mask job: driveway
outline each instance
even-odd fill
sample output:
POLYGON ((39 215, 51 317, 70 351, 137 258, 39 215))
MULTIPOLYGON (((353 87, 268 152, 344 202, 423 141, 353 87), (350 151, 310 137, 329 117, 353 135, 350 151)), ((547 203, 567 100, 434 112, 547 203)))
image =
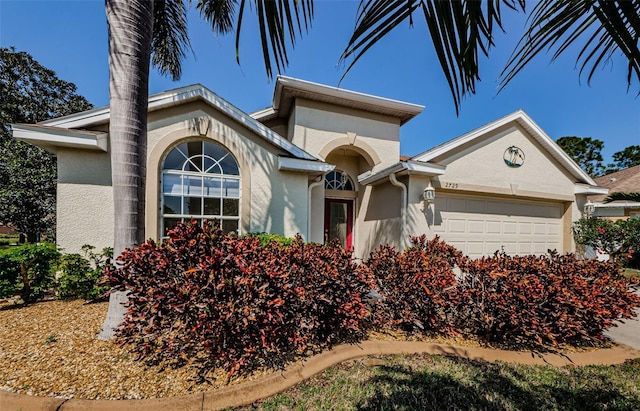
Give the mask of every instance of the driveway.
MULTIPOLYGON (((636 310, 637 315, 634 319, 626 320, 624 324, 619 323, 618 327, 614 327, 605 333, 606 336, 616 341, 630 346, 640 350, 640 310, 636 310)), ((635 293, 640 295, 640 289, 635 293)))

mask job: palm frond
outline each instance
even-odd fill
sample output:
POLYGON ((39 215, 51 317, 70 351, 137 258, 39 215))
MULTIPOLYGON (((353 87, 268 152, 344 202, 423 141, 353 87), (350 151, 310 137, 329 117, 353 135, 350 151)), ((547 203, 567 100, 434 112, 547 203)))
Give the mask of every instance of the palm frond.
POLYGON ((615 201, 640 202, 640 192, 632 192, 628 193, 622 192, 615 192, 610 194, 604 199, 603 203, 609 203, 615 201))
POLYGON ((528 22, 529 28, 520 40, 501 75, 500 91, 536 56, 543 51, 554 51, 551 58, 552 62, 580 40, 583 44, 576 59, 576 64, 580 66, 580 76, 587 72, 587 83, 589 84, 598 68, 610 61, 615 54, 622 54, 627 62, 627 86, 631 86, 633 79, 640 80, 640 52, 638 40, 640 33, 640 0, 622 0, 618 1, 600 0, 541 0, 534 8, 528 22))
POLYGON ((384 36, 408 20, 409 24, 413 26, 413 15, 416 10, 421 9, 436 54, 451 91, 457 114, 463 97, 469 93, 475 93, 476 81, 480 81, 478 53, 487 55, 494 44, 493 35, 496 26, 502 30, 502 5, 514 10, 524 10, 525 0, 494 0, 485 2, 456 0, 449 1, 429 0, 361 0, 358 11, 354 32, 340 58, 341 63, 351 60, 344 73, 343 78, 363 55, 384 36))
MULTIPOLYGON (((313 0, 251 0, 250 7, 257 14, 260 39, 267 76, 272 78, 274 74, 273 64, 277 72, 282 71, 288 64, 288 46, 295 47, 297 35, 302 35, 310 28, 314 13, 313 0)), ((233 23, 236 22, 236 59, 240 64, 240 43, 242 24, 247 8, 246 6, 247 0, 199 0, 197 6, 202 17, 211 24, 212 30, 217 33, 225 34, 233 30, 233 23), (238 5, 237 15, 235 9, 238 5)))
POLYGON ((170 75, 173 80, 178 80, 181 76, 182 67, 181 63, 185 56, 188 50, 192 50, 187 31, 187 13, 185 3, 181 0, 156 0, 154 3, 154 16, 152 46, 152 64, 164 75, 170 75))

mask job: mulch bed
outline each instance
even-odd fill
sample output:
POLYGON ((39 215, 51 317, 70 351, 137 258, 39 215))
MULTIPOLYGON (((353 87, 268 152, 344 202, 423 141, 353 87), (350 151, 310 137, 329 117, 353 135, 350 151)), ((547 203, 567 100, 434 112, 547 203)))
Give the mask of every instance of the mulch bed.
MULTIPOLYGON (((150 367, 113 341, 101 341, 96 338, 106 314, 109 303, 86 304, 82 301, 47 301, 24 307, 10 308, 7 303, 0 305, 0 343, 0 389, 23 394, 64 398, 103 399, 125 399, 158 398, 185 395, 231 384, 236 384, 262 377, 271 370, 259 370, 248 376, 241 376, 229 381, 222 370, 214 370, 206 375, 206 381, 199 380, 197 371, 187 366, 177 369, 170 368, 150 367)), ((390 332, 372 334, 370 339, 385 340, 400 340, 417 338, 390 332)), ((459 339, 445 339, 439 338, 428 341, 456 345, 478 345, 477 342, 459 339)))
MULTIPOLYGON (((47 301, 25 307, 0 309, 0 389, 18 393, 65 398, 104 399, 132 399, 177 396, 211 389, 228 383, 225 373, 220 370, 207 375, 210 382, 199 382, 195 371, 187 367, 176 369, 145 366, 144 361, 138 361, 124 348, 112 341, 101 341, 96 338, 106 314, 108 303, 86 304, 82 301, 47 301)), ((245 378, 232 380, 231 384, 242 382, 245 378)), ((263 373, 249 377, 256 378, 263 373)))

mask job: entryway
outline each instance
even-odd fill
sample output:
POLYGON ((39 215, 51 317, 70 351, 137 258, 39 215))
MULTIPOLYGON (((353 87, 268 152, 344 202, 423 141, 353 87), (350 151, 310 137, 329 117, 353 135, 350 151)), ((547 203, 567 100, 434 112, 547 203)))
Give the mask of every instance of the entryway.
POLYGON ((349 199, 337 199, 327 198, 325 201, 325 219, 324 230, 325 242, 329 242, 337 239, 344 248, 353 249, 353 205, 354 201, 349 199))

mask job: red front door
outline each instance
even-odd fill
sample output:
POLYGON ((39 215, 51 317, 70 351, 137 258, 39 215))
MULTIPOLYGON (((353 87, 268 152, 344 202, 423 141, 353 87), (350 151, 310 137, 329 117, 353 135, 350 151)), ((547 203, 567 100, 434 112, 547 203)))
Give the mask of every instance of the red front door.
POLYGON ((353 200, 341 199, 325 199, 325 222, 324 226, 325 238, 325 242, 329 242, 337 238, 341 245, 348 249, 353 249, 353 200))

